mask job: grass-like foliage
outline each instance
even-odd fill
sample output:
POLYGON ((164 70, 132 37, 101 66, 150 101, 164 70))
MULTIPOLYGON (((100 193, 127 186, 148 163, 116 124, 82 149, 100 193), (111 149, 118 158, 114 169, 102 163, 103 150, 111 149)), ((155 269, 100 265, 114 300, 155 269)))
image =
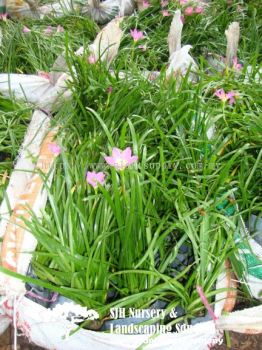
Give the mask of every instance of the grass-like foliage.
POLYGON ((30 120, 31 110, 26 106, 22 104, 18 104, 6 99, 0 98, 0 201, 2 201, 5 189, 8 183, 8 180, 14 166, 16 157, 17 157, 19 148, 23 140, 28 124, 30 120))
POLYGON ((29 19, 19 22, 8 21, 2 25, 3 31, 3 41, 0 50, 0 71, 3 72, 17 73, 34 74, 39 71, 50 71, 54 62, 58 55, 64 52, 65 36, 69 41, 72 49, 76 49, 84 43, 89 44, 94 38, 98 30, 97 25, 88 18, 84 18, 76 15, 59 18, 47 18, 43 20, 33 20, 29 19), (64 32, 57 32, 57 28, 64 28, 64 32), (45 33, 47 28, 52 30, 52 33, 45 33), (23 32, 25 27, 31 32, 23 32))
POLYGON ((253 91, 231 72, 224 76, 218 75, 210 77, 202 73, 198 84, 192 85, 186 77, 178 90, 175 81, 166 82, 163 75, 154 83, 144 79, 135 68, 124 81, 112 76, 102 64, 89 65, 82 57, 71 62, 76 71, 73 81, 74 105, 66 106, 59 113, 57 121, 63 125, 60 131, 63 150, 58 160, 54 183, 49 191, 49 207, 41 223, 35 218, 30 226, 41 247, 35 255, 34 268, 40 278, 46 279, 58 286, 63 286, 61 293, 89 307, 96 307, 104 315, 111 305, 143 307, 158 299, 168 301, 169 307, 179 304, 185 308, 188 317, 194 316, 200 307, 194 286, 201 284, 208 295, 215 294, 214 285, 226 258, 235 251, 234 234, 237 229, 237 213, 229 218, 226 213, 218 209, 220 204, 233 193, 245 218, 252 211, 261 209, 261 196, 258 192, 258 187, 261 151, 261 124, 259 113, 261 106, 255 98, 253 91), (113 147, 125 148, 130 146, 139 159, 136 165, 119 172, 105 164, 104 155, 110 154, 113 147), (171 268, 182 244, 186 244, 193 249, 194 262, 180 272, 171 268), (237 90, 239 96, 234 106, 223 104, 213 94, 214 90, 222 86, 237 90), (85 172, 89 171, 103 171, 106 175, 106 184, 94 190, 85 180, 85 172), (216 136, 208 140, 207 129, 216 124, 216 136), (243 117, 248 104, 249 109, 243 117))

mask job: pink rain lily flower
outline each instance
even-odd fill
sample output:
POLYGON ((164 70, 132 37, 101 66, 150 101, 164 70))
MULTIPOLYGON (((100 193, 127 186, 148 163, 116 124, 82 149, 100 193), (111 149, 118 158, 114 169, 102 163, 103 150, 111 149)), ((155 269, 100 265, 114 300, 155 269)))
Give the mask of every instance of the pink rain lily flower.
POLYGON ((109 86, 106 91, 110 94, 113 92, 113 87, 111 86, 109 86))
POLYGON ((92 187, 96 189, 98 186, 98 184, 103 185, 104 185, 105 181, 105 174, 102 172, 90 172, 88 171, 86 175, 86 179, 88 184, 92 186, 92 187))
POLYGON ((136 29, 132 30, 130 30, 130 33, 134 41, 136 42, 144 38, 144 35, 142 31, 139 31, 136 29))
POLYGON ((96 62, 96 58, 94 54, 92 54, 88 56, 88 63, 93 64, 97 63, 96 62))
POLYGON ((233 91, 231 91, 226 94, 227 96, 228 101, 229 99, 229 104, 231 105, 235 103, 235 96, 237 96, 237 94, 233 91))
POLYGON ((240 62, 239 64, 238 61, 237 57, 234 57, 233 60, 233 68, 239 71, 243 68, 243 66, 240 62))
POLYGON ((38 76, 46 79, 50 81, 50 73, 45 72, 41 71, 40 70, 37 74, 38 76))
POLYGON ((61 152, 61 147, 55 143, 50 143, 48 146, 49 150, 56 156, 58 156, 61 152))
POLYGON ((203 7, 196 7, 194 11, 195 13, 199 14, 203 13, 204 10, 203 7))
POLYGON ((165 10, 161 11, 163 16, 166 17, 171 15, 168 10, 165 10))
POLYGON ((218 89, 220 90, 216 90, 214 94, 216 96, 222 101, 225 102, 228 100, 227 95, 224 90, 225 89, 218 89))
POLYGON ((188 0, 180 0, 180 5, 184 5, 188 3, 188 0))
POLYGON ((231 91, 227 93, 223 90, 225 89, 220 89, 216 91, 215 91, 214 95, 217 96, 220 100, 224 102, 229 101, 229 102, 231 105, 235 103, 235 98, 234 98, 237 94, 233 91, 231 91))
POLYGON ((148 0, 144 0, 142 4, 143 8, 146 9, 150 7, 150 4, 148 0))
POLYGON ((31 31, 28 27, 24 26, 22 31, 23 31, 24 34, 30 33, 31 31))
POLYGON ((59 25, 57 27, 57 33, 63 33, 64 31, 64 30, 63 26, 59 25))
POLYGON ((51 26, 49 26, 44 30, 44 34, 47 35, 49 35, 53 33, 53 30, 51 26))
POLYGON ((123 151, 115 147, 114 147, 112 151, 112 156, 107 156, 104 158, 107 164, 114 167, 118 170, 123 170, 130 165, 136 162, 137 162, 138 158, 137 156, 132 156, 132 152, 130 147, 128 147, 124 150, 123 151))
POLYGON ((186 16, 190 16, 193 15, 194 11, 193 7, 190 6, 185 9, 185 14, 186 16))

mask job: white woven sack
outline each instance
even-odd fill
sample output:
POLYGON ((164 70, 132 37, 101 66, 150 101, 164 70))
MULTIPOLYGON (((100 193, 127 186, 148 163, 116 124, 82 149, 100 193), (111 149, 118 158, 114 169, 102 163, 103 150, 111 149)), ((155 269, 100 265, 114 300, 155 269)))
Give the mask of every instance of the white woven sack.
POLYGON ((50 110, 56 103, 59 99, 59 103, 62 103, 63 99, 69 99, 71 95, 70 91, 67 87, 67 81, 71 78, 66 74, 62 74, 59 78, 56 84, 52 84, 49 79, 45 78, 41 76, 34 75, 14 74, 0 74, 0 93, 7 97, 13 96, 19 99, 24 100, 30 103, 38 105, 36 107, 44 108, 50 110))
POLYGON ((22 145, 19 152, 19 156, 14 169, 11 175, 4 199, 0 207, 0 237, 3 237, 10 215, 9 209, 13 210, 19 197, 24 190, 26 185, 30 178, 35 167, 35 164, 32 159, 37 156, 43 139, 49 127, 50 120, 45 113, 37 109, 33 114, 31 121, 29 125, 22 145))
MULTIPOLYGON (((77 331, 74 335, 68 335, 73 328, 71 323, 56 313, 37 304, 24 297, 16 305, 17 322, 20 329, 28 336, 30 341, 46 349, 67 350, 84 350, 88 349, 103 350, 135 350, 142 344, 146 345, 145 349, 152 350, 170 350, 175 348, 186 350, 208 350, 208 344, 219 343, 219 336, 217 330, 213 321, 200 323, 184 331, 177 333, 170 333, 157 336, 152 342, 148 342, 150 335, 122 335, 82 330, 77 331)), ((262 326, 262 306, 235 312, 227 316, 221 316, 217 323, 218 330, 233 330, 237 332, 245 332, 247 328, 252 329, 257 333, 261 332, 262 326)))

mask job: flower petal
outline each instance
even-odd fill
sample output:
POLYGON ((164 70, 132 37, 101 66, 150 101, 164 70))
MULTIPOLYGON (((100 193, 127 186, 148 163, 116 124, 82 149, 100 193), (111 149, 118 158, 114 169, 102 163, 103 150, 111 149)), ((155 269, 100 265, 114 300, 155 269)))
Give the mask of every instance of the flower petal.
POLYGON ((97 180, 100 184, 104 184, 105 178, 105 174, 102 172, 98 172, 96 175, 97 180))
POLYGON ((88 171, 86 175, 86 177, 87 183, 91 185, 92 187, 97 188, 98 186, 98 184, 104 185, 104 180, 105 174, 102 172, 97 173, 95 172, 90 172, 88 171))
POLYGON ((109 164, 111 166, 115 166, 116 162, 115 164, 115 159, 113 157, 108 156, 104 157, 104 158, 107 164, 109 164))
POLYGON ((121 157, 122 153, 122 152, 119 148, 115 147, 112 149, 112 156, 113 158, 117 158, 121 157))
POLYGON ((233 91, 229 91, 226 95, 228 99, 229 99, 235 96, 237 94, 233 91))
POLYGON ((122 158, 126 160, 129 160, 127 159, 131 158, 132 154, 132 151, 130 147, 128 147, 124 150, 123 150, 122 154, 122 158))
POLYGON ((138 158, 138 156, 132 156, 129 161, 129 163, 128 161, 129 165, 134 163, 137 162, 138 158))

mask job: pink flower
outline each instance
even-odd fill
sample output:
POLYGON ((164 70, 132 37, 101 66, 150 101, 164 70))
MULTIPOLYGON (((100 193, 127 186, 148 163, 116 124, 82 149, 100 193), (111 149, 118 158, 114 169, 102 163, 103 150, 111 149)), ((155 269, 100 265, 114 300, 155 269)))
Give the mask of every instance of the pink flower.
POLYGON ((130 30, 130 33, 135 42, 144 38, 144 35, 142 31, 139 31, 136 29, 132 30, 130 30))
POLYGON ((58 156, 61 152, 61 147, 55 143, 50 143, 48 146, 49 150, 56 156, 58 156))
POLYGON ((132 164, 138 160, 138 157, 136 156, 132 156, 132 152, 130 147, 128 147, 124 150, 123 151, 115 147, 114 147, 112 151, 112 156, 107 156, 104 158, 108 165, 115 167, 118 170, 123 170, 128 166, 132 164))
POLYGON ((239 71, 243 68, 243 66, 240 62, 239 64, 238 61, 237 57, 234 57, 233 60, 233 68, 239 71))
POLYGON ((53 31, 52 27, 50 26, 49 26, 44 30, 44 34, 47 35, 51 35, 53 31))
POLYGON ((50 81, 50 73, 45 72, 41 71, 37 72, 37 74, 38 76, 46 79, 50 81))
POLYGON ((188 3, 188 0, 180 0, 180 5, 184 5, 188 3))
POLYGON ((113 92, 113 87, 111 86, 110 85, 107 89, 107 91, 109 94, 113 92))
POLYGON ((5 23, 7 20, 7 14, 5 13, 1 14, 0 15, 0 20, 4 21, 5 23))
POLYGON ((200 14, 204 11, 203 7, 196 7, 194 11, 195 13, 200 14))
POLYGON ((96 62, 96 58, 94 54, 90 54, 92 55, 89 55, 88 60, 89 63, 91 64, 95 64, 96 62))
POLYGON ((214 94, 214 95, 218 97, 221 101, 226 102, 228 98, 227 97, 226 93, 225 93, 224 89, 218 89, 220 90, 216 90, 214 94))
POLYGON ((230 103, 231 105, 235 103, 235 99, 234 97, 238 95, 233 91, 229 91, 227 94, 224 90, 225 89, 220 89, 216 91, 215 91, 214 95, 217 96, 220 100, 224 102, 229 101, 229 105, 230 103))
POLYGON ((231 91, 226 94, 228 101, 229 99, 229 104, 231 105, 235 103, 235 97, 237 94, 233 91, 231 91))
POLYGON ((144 9, 146 9, 150 7, 150 4, 148 0, 143 0, 143 1, 142 5, 144 9))
POLYGON ((165 10, 161 11, 163 16, 166 17, 171 15, 168 10, 165 10))
POLYGON ((97 188, 98 186, 98 184, 103 185, 104 185, 105 181, 105 174, 102 172, 90 172, 88 171, 86 175, 86 179, 88 184, 90 184, 93 188, 97 188))
POLYGON ((169 1, 167 0, 162 0, 161 3, 161 7, 167 7, 169 3, 169 1))
POLYGON ((24 26, 22 31, 23 31, 24 34, 30 33, 31 31, 28 27, 24 26))
POLYGON ((58 25, 57 28, 57 33, 63 33, 64 32, 64 28, 60 25, 58 25))
POLYGON ((185 11, 185 15, 187 16, 191 16, 194 12, 194 11, 193 7, 190 6, 186 8, 185 11))

